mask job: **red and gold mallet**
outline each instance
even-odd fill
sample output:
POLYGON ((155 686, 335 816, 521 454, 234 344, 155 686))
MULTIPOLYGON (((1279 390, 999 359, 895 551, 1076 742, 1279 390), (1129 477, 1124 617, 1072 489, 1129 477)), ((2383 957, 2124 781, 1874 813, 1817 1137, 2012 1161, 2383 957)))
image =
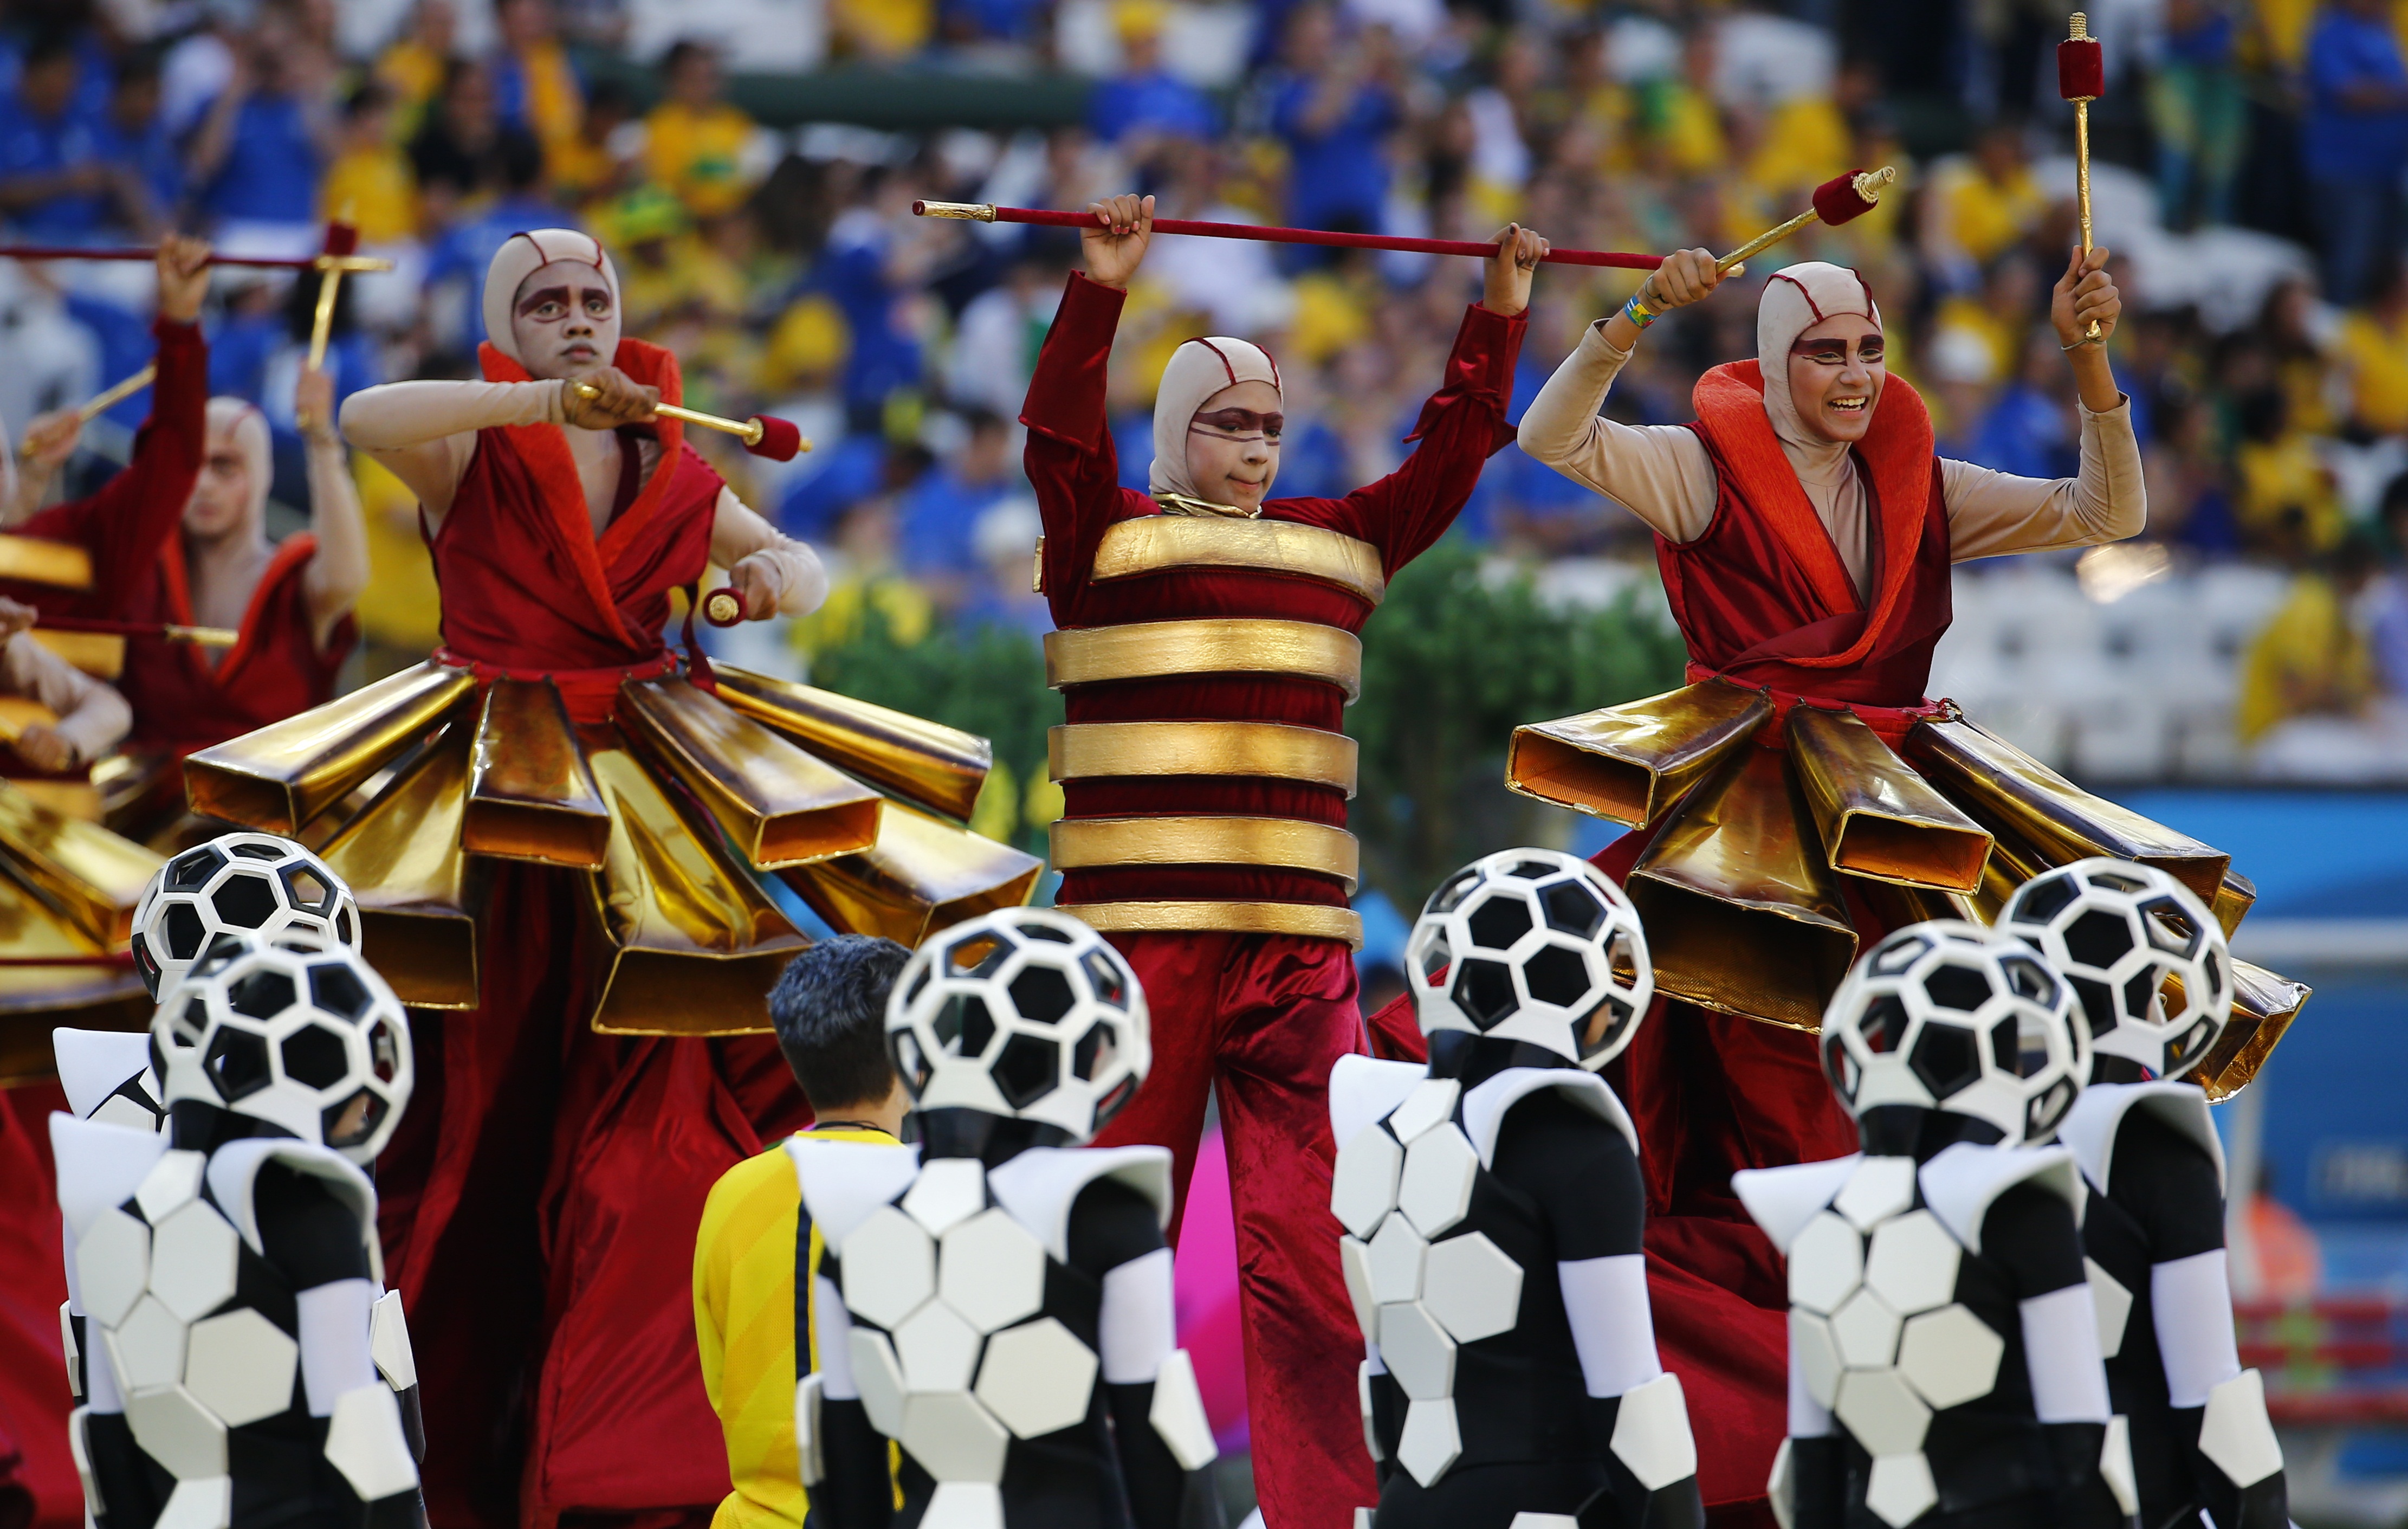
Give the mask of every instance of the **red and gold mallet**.
MULTIPOLYGON (((2074 106, 2078 220, 2081 248, 2086 255, 2093 249, 2093 234, 2088 132, 2088 105, 2104 94, 2103 53, 2100 43, 2087 35, 2086 12, 2074 11, 2069 19, 2069 37, 2057 47, 2060 96, 2074 106)), ((2093 318, 2088 326, 2084 343, 2097 343, 2101 338, 2101 325, 2093 318)))
POLYGON ((741 597, 733 586, 724 586, 713 591, 703 600, 703 613, 707 621, 714 627, 726 627, 736 626, 743 619, 744 612, 741 597))
POLYGON ((1899 179, 1895 166, 1885 166, 1877 170, 1851 172, 1832 179, 1814 189, 1809 209, 1761 234, 1716 261, 1717 271, 1727 274, 1739 273, 1743 262, 1817 221, 1836 227, 1866 213, 1877 205, 1883 189, 1899 179))

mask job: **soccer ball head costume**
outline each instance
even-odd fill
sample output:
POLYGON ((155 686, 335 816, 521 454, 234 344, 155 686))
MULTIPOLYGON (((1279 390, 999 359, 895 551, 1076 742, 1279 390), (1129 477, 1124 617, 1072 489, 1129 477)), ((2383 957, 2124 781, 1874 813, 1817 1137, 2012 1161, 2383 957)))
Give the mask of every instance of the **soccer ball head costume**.
POLYGON ((1790 1299, 1789 1433, 1776 1458, 1768 1494, 1787 1529, 1872 1523, 1936 1529, 1966 1524, 2121 1525, 2134 1508, 2124 1424, 2112 1417, 2075 1215, 2074 1163, 2062 1148, 2036 1148, 2071 1106, 2089 1055, 2070 988, 2022 942, 1963 923, 1939 921, 1902 928, 1873 946, 1841 986, 1825 1015, 1821 1049, 1835 1092, 1857 1122, 1865 1147, 1847 1158, 1735 1174, 1740 1199, 1786 1259, 1790 1299))
POLYGON ((151 1024, 150 1074, 161 1080, 170 1125, 165 1135, 54 1115, 51 1130, 68 1249, 70 1320, 84 1391, 69 1427, 93 1521, 108 1529, 233 1529, 322 1518, 395 1529, 420 1522, 415 1375, 396 1298, 382 1292, 374 1190, 364 1172, 407 1104, 411 1078, 407 1014, 379 975, 351 949, 290 933, 270 944, 231 935, 214 944, 167 994, 151 1024))
POLYGON ((1644 1206, 1632 1128, 1621 1103, 1595 1071, 1627 1045, 1654 986, 1643 932, 1627 897, 1585 861, 1552 851, 1518 848, 1489 856, 1450 878, 1429 900, 1409 940, 1409 974, 1430 1064, 1341 1059, 1329 1081, 1333 1132, 1340 1144, 1331 1208, 1344 1228, 1340 1257, 1367 1348, 1357 1384, 1367 1443, 1381 1474, 1380 1529, 1549 1523, 1617 1526, 1703 1524, 1694 1448, 1680 1380, 1661 1369, 1652 1327, 1641 1241, 1644 1206))
POLYGON ((270 941, 293 931, 358 950, 363 939, 359 913, 351 890, 321 858, 297 842, 267 833, 236 830, 175 855, 146 887, 134 914, 131 947, 136 971, 154 1001, 174 985, 218 938, 231 934, 270 941))
POLYGON ((975 1529, 1175 1529, 1210 1505, 1207 1467, 1216 1454, 1191 1363, 1174 1341, 1171 1254, 1162 1236, 1169 1202, 1169 1153, 1155 1147, 1077 1150, 1142 1083, 1149 1062, 1146 998, 1125 959, 1083 923, 1042 909, 1009 909, 947 930, 915 953, 888 1001, 890 1053, 918 1108, 920 1148, 795 1137, 785 1146, 799 1176, 804 1218, 824 1236, 814 1306, 816 1366, 797 1386, 796 1439, 814 1515, 835 1529, 884 1525, 896 1517, 886 1440, 901 1444, 902 1521, 975 1529))
POLYGON ((2221 929, 2193 895, 2161 870, 2129 861, 2094 858, 2028 882, 2002 909, 2000 925, 2049 955, 2077 993, 2094 1045, 2091 1079, 2060 1129, 2088 1187, 2082 1225, 2114 1411, 2127 1418, 2143 1523, 2193 1522, 2203 1508, 2221 1529, 2278 1529, 2288 1522, 2286 1479, 2258 1373, 2242 1369, 2235 1345, 2225 1235, 2226 1163, 2203 1090, 2180 1079, 2213 1049, 2231 1013, 2230 957, 2221 929))

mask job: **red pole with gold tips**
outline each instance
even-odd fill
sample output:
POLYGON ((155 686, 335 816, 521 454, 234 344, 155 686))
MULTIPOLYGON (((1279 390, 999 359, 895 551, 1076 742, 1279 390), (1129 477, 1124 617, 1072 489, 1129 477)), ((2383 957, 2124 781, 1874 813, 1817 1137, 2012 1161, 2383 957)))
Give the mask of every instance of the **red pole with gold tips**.
MULTIPOLYGON (((2068 38, 2057 46, 2057 64, 2061 97, 2074 105, 2078 219, 2082 252, 2086 254, 2094 248, 2089 164, 2088 105, 2103 95, 2104 77, 2102 46, 2087 35, 2086 12, 2076 11, 2070 16, 2068 38)), ((2088 327, 2086 343, 2098 343, 2101 339, 2100 325, 2094 318, 2088 327)))

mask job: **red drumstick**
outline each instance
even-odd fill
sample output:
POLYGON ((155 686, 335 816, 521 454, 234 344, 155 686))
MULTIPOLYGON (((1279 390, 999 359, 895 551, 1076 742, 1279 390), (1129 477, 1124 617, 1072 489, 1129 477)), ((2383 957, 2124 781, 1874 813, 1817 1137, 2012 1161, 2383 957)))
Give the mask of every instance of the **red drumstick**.
MULTIPOLYGON (((1495 243, 1157 218, 1150 225, 1155 233, 1283 243, 1385 250, 1489 258, 1499 249, 1495 243)), ((1085 229, 1096 225, 1094 212, 1023 209, 982 204, 917 201, 912 206, 916 215, 965 221, 996 222, 1085 229)), ((1657 267, 1664 257, 1653 254, 1555 249, 1541 258, 1551 263, 1648 270, 1657 267)))
MULTIPOLYGON (((352 272, 391 270, 391 260, 345 252, 295 257, 234 256, 212 252, 207 262, 211 265, 256 268, 308 270, 335 267, 352 272)), ((90 248, 20 244, 0 246, 0 258, 32 261, 61 260, 153 261, 158 257, 155 248, 90 248)))

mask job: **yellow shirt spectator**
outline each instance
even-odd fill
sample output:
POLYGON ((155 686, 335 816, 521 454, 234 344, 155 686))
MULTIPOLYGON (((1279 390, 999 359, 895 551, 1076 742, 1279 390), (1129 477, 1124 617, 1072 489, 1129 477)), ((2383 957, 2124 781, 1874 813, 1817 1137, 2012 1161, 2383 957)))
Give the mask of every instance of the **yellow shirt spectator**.
POLYGON ((419 213, 415 175, 407 156, 396 147, 387 143, 346 149, 328 166, 320 192, 320 217, 327 222, 345 217, 357 227, 362 239, 371 244, 414 239, 418 232, 419 213))
POLYGON ((2352 312, 2343 321, 2337 350, 2351 381, 2355 416, 2375 432, 2389 434, 2408 431, 2408 310, 2389 319, 2369 312, 2352 312))
POLYGON ((2269 440, 2243 440, 2233 456, 2239 483, 2234 511, 2242 530, 2258 539, 2276 542, 2294 555, 2326 552, 2338 544, 2348 527, 2329 474, 2316 454, 2309 436, 2292 430, 2269 440), (2300 517, 2295 531, 2288 525, 2293 511, 2300 517))
POLYGON ((1942 229, 1955 248, 1983 265, 2031 233, 2045 215, 2048 200, 2028 166, 2016 165, 2001 179, 1994 179, 1968 160, 1945 162, 1937 170, 1930 194, 1938 200, 1942 229))
POLYGON ((417 498, 394 473, 363 452, 352 454, 353 475, 364 515, 371 575, 354 608, 363 637, 371 646, 421 658, 439 642, 440 597, 428 550, 422 534, 417 498))
MULTIPOLYGON (((810 1335, 811 1371, 818 1368, 815 1328, 808 1304, 798 1310, 795 1292, 801 1200, 796 1167, 781 1145, 738 1163, 721 1177, 707 1198, 696 1237, 692 1290, 697 1342, 706 1393, 723 1424, 732 1488, 714 1514, 711 1529, 799 1529, 809 1506, 800 1479, 795 1431, 797 1328, 810 1335)), ((895 1138, 872 1127, 833 1127, 808 1132, 814 1139, 896 1145, 895 1138)), ((824 1238, 814 1224, 805 1254, 814 1274, 824 1253, 824 1238)))
POLYGON ((666 100, 646 117, 646 165, 652 180, 673 191, 695 215, 705 218, 729 212, 741 204, 751 188, 742 165, 743 151, 756 126, 748 113, 721 102, 695 108, 666 100))
POLYGON ((2344 600, 2331 580, 2321 573, 2303 573, 2294 581, 2290 596, 2253 641, 2244 658, 2236 719, 2237 733, 2244 744, 2255 742, 2278 724, 2295 715, 2356 713, 2372 693, 2373 669, 2368 644, 2351 623, 2344 600))
POLYGON ((1765 122, 1762 142, 1745 168, 1745 178, 1754 187, 1768 195, 1778 195, 1809 189, 1847 168, 1851 139, 1845 121, 1834 101, 1826 96, 1799 96, 1774 108, 1765 122))
POLYGON ((875 59, 894 59, 918 52, 932 37, 935 22, 934 0, 837 0, 831 7, 831 22, 838 37, 857 54, 875 59))

